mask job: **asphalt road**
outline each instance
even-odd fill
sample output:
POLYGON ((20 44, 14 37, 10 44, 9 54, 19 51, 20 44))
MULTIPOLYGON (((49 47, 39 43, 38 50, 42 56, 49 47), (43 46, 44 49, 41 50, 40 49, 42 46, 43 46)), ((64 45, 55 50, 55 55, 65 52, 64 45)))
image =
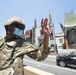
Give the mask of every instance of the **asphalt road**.
POLYGON ((31 66, 38 69, 48 72, 53 73, 57 75, 76 75, 76 69, 68 67, 62 68, 64 67, 60 67, 56 65, 56 55, 50 55, 43 61, 36 61, 26 56, 24 57, 23 64, 26 65, 31 66))

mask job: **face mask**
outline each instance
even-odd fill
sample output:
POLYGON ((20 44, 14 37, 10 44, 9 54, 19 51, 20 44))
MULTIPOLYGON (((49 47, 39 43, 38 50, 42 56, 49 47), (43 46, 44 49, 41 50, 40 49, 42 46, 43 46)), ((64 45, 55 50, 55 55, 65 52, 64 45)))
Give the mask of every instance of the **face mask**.
POLYGON ((19 35, 19 36, 23 34, 23 30, 21 30, 17 28, 16 27, 14 33, 15 35, 19 35))
POLYGON ((18 36, 22 38, 22 39, 26 39, 25 35, 23 34, 23 30, 21 30, 17 28, 15 28, 15 31, 13 33, 18 36))

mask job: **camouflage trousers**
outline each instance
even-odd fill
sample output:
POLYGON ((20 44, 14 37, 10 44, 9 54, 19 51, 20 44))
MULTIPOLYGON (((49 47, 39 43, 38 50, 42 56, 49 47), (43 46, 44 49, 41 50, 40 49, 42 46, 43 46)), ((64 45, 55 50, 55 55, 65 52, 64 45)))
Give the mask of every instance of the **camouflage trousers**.
POLYGON ((14 72, 13 68, 7 68, 7 69, 0 71, 0 75, 13 75, 14 73, 14 72))

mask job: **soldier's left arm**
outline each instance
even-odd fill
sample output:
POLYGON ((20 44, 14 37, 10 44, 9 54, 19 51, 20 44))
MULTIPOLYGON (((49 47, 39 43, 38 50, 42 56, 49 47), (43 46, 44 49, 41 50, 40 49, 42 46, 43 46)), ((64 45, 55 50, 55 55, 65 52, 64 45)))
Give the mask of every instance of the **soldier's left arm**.
POLYGON ((40 46, 40 47, 37 48, 31 44, 30 45, 31 47, 27 50, 30 51, 26 53, 26 55, 32 58, 33 59, 37 60, 38 61, 42 61, 43 60, 49 55, 50 51, 50 47, 45 48, 43 44, 43 42, 40 46), (28 50, 33 49, 31 51, 28 50), (33 46, 33 47, 32 48, 32 46, 33 46))
POLYGON ((32 52, 31 51, 29 55, 27 52, 27 55, 34 59, 38 60, 41 61, 39 60, 44 60, 48 55, 50 52, 49 50, 51 49, 48 47, 49 37, 51 33, 50 28, 50 24, 48 24, 48 19, 46 18, 44 19, 42 19, 41 22, 42 31, 44 36, 44 40, 42 44, 43 45, 40 45, 39 49, 36 51, 32 52))

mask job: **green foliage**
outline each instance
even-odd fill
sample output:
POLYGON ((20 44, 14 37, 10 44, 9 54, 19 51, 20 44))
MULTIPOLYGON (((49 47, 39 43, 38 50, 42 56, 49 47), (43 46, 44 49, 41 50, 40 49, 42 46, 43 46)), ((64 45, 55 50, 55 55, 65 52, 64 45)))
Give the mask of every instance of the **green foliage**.
POLYGON ((63 49, 66 49, 66 44, 64 42, 62 45, 63 49))

